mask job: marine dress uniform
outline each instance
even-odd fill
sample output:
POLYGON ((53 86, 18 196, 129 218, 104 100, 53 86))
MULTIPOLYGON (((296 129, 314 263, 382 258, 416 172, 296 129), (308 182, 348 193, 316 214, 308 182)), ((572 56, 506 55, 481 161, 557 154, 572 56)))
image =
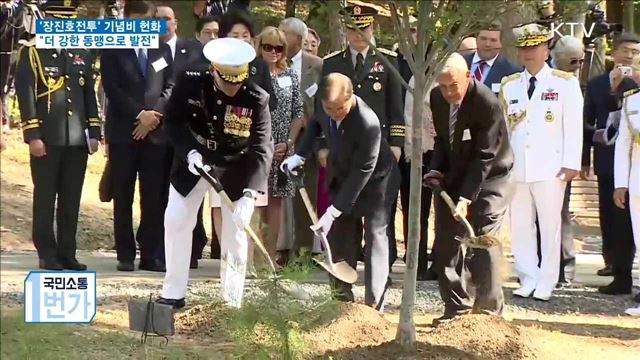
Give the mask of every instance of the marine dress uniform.
MULTIPOLYGON (((621 121, 619 129, 619 134, 615 146, 614 176, 615 188, 618 189, 622 188, 628 190, 628 203, 625 205, 629 207, 631 216, 636 252, 640 252, 640 88, 626 92, 623 102, 621 121)), ((628 309, 627 313, 634 316, 640 316, 640 305, 639 307, 628 309)), ((640 295, 636 295, 636 301, 640 301, 640 295)))
MULTIPOLYGON (((268 94, 258 86, 246 81, 249 75, 248 64, 255 56, 255 50, 245 42, 232 38, 223 38, 211 41, 203 48, 204 55, 212 64, 211 71, 194 71, 186 70, 173 90, 166 113, 166 129, 174 148, 175 156, 172 168, 168 204, 165 215, 165 243, 166 271, 161 298, 157 301, 178 308, 185 306, 184 298, 186 294, 192 243, 192 232, 196 224, 196 216, 205 194, 211 187, 207 181, 199 176, 195 167, 210 168, 210 173, 218 179, 235 205, 235 212, 222 203, 222 226, 221 253, 223 263, 246 264, 248 244, 244 226, 248 224, 254 209, 257 192, 266 192, 267 179, 271 165, 273 150, 268 94), (234 96, 228 96, 216 84, 216 73, 220 81, 241 86, 234 96)), ((223 293, 228 290, 223 283, 223 293)))
MULTIPOLYGON (((515 291, 514 295, 525 297, 532 296, 541 300, 549 300, 559 276, 561 212, 566 182, 557 176, 562 168, 579 170, 581 161, 582 132, 575 130, 581 128, 583 101, 578 81, 572 74, 552 69, 546 63, 536 75, 525 70, 502 79, 500 96, 511 133, 511 142, 514 154, 513 176, 516 183, 516 191, 511 203, 511 230, 513 234, 513 249, 516 270, 520 278, 521 288, 515 291), (538 268, 537 246, 535 220, 539 220, 541 239, 541 260, 538 268)), ((547 43, 551 37, 547 29, 537 24, 529 24, 519 29, 516 47, 535 46, 547 43)))
MULTIPOLYGON (((41 141, 44 145, 45 153, 41 156, 31 155, 30 160, 32 180, 34 185, 32 238, 38 253, 41 268, 52 270, 70 269, 83 270, 87 268, 75 259, 77 222, 88 154, 97 150, 101 132, 94 87, 93 58, 87 49, 36 49, 35 42, 31 41, 20 49, 18 58, 15 83, 22 121, 22 128, 25 142, 37 144, 41 141), (56 215, 56 234, 54 230, 54 211, 56 215)), ((75 18, 76 5, 63 5, 61 1, 49 1, 45 6, 46 15, 58 18, 75 18)))

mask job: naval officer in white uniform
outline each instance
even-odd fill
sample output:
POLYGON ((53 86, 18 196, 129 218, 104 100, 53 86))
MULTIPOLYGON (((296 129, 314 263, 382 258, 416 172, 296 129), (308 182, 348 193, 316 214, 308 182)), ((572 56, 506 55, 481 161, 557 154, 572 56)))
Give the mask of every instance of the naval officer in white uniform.
MULTIPOLYGON (((640 88, 625 93, 618 136, 615 146, 614 179, 615 188, 613 197, 615 205, 621 208, 629 207, 632 223, 636 251, 640 251, 640 88)), ((640 316, 640 304, 636 307, 627 309, 626 313, 633 316, 640 316)), ((640 302, 640 292, 635 297, 636 302, 640 302)))
POLYGON ((515 296, 525 297, 533 296, 537 300, 548 301, 557 282, 559 273, 560 250, 561 211, 566 183, 578 175, 581 162, 582 140, 582 118, 583 100, 578 81, 572 74, 550 68, 546 62, 549 55, 548 43, 552 36, 547 28, 537 24, 529 24, 516 29, 516 43, 519 60, 525 67, 525 71, 502 78, 500 96, 511 133, 511 141, 515 158, 512 172, 516 183, 516 192, 511 203, 511 228, 513 235, 512 249, 515 260, 515 267, 520 279, 520 288, 513 292, 515 296), (537 216, 539 221, 541 237, 541 259, 538 267, 536 231, 535 221, 537 216))

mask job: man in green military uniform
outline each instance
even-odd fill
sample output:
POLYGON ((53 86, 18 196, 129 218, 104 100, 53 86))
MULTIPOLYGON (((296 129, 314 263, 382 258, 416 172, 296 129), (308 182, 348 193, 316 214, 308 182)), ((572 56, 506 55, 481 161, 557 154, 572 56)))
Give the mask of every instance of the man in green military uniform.
MULTIPOLYGON (((24 141, 29 144, 31 171, 34 187, 32 236, 40 261, 39 268, 51 270, 85 270, 87 266, 76 261, 76 234, 79 208, 88 154, 97 151, 100 137, 100 122, 98 117, 91 54, 85 49, 36 49, 33 40, 21 48, 18 59, 15 84, 21 113, 24 141), (57 233, 55 235, 53 221, 56 204, 57 233)), ((42 6, 47 18, 75 18, 78 1, 50 0, 42 6)))
MULTIPOLYGON (((349 45, 346 49, 327 55, 324 59, 322 73, 323 77, 331 73, 338 72, 351 78, 355 94, 361 98, 376 114, 379 119, 383 138, 388 142, 397 161, 400 157, 405 137, 405 124, 403 116, 402 87, 400 80, 395 76, 385 62, 379 58, 377 52, 383 54, 393 66, 397 66, 397 56, 395 52, 383 49, 376 49, 370 46, 373 38, 373 22, 378 10, 367 6, 347 6, 345 10, 346 39, 349 45)), ((395 229, 391 220, 388 229, 390 252, 390 266, 395 261, 397 254, 395 243, 395 229)), ((392 206, 390 219, 395 218, 396 201, 392 206)), ((398 198, 396 193, 393 198, 398 198)))

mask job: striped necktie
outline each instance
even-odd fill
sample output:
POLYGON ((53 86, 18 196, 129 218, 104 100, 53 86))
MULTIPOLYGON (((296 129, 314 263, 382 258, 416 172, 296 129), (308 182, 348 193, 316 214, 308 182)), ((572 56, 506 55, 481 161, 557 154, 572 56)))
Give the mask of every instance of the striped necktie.
POLYGON ((450 146, 454 146, 453 145, 456 124, 458 119, 457 118, 459 110, 460 105, 456 104, 451 106, 449 122, 449 140, 450 146))
POLYGON ((481 60, 477 65, 473 75, 474 79, 478 81, 478 82, 482 82, 483 80, 483 74, 486 64, 487 63, 483 60, 481 60))

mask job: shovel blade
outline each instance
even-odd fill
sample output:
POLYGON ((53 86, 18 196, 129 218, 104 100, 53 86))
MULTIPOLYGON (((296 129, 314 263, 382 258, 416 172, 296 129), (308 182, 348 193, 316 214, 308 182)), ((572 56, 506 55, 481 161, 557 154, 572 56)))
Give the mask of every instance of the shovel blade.
POLYGON ((330 274, 336 278, 344 282, 351 284, 355 283, 357 281, 358 275, 355 269, 348 265, 345 261, 341 261, 333 264, 314 258, 314 261, 322 267, 330 274))

